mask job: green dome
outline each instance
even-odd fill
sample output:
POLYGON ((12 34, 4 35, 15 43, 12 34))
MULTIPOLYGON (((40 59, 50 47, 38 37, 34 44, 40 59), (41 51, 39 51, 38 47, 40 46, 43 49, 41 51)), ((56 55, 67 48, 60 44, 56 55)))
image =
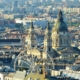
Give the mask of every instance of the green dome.
POLYGON ((58 16, 57 22, 54 24, 53 31, 62 32, 67 32, 68 30, 67 24, 63 21, 62 12, 60 9, 58 16))
POLYGON ((61 22, 57 21, 54 25, 53 30, 56 31, 60 32, 64 32, 68 31, 68 30, 67 26, 65 22, 61 22))

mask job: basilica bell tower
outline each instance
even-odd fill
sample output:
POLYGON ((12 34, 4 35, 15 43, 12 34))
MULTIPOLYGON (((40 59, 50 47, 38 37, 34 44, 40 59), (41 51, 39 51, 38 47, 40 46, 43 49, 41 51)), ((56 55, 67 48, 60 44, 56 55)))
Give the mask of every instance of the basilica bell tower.
POLYGON ((32 21, 31 24, 31 25, 29 29, 28 38, 27 37, 28 45, 29 50, 30 49, 36 47, 37 43, 36 42, 36 37, 34 28, 33 23, 32 21))
POLYGON ((50 23, 48 21, 47 27, 45 31, 44 44, 44 51, 50 54, 52 53, 52 39, 51 34, 50 23))

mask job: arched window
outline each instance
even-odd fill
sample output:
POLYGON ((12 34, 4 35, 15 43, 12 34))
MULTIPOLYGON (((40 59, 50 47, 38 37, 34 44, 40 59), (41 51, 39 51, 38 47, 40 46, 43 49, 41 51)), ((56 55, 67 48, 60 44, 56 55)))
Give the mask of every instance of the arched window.
POLYGON ((62 39, 60 39, 60 44, 62 44, 62 39))
POLYGON ((49 46, 49 51, 51 51, 51 48, 49 46))
POLYGON ((67 38, 66 40, 66 44, 68 44, 69 43, 67 38))
POLYGON ((65 38, 64 40, 64 45, 65 43, 65 38))

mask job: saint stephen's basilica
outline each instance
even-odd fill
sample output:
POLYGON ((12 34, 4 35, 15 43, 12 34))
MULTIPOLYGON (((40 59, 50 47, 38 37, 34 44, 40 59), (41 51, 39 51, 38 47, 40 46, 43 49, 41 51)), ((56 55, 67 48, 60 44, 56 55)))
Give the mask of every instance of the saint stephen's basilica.
POLYGON ((28 42, 27 47, 27 54, 37 56, 38 58, 42 57, 39 55, 43 54, 43 58, 47 58, 47 54, 48 54, 52 57, 62 57, 60 58, 67 57, 72 57, 78 55, 79 55, 79 50, 75 47, 76 48, 71 47, 71 35, 69 31, 68 30, 67 24, 64 22, 63 17, 62 11, 60 10, 58 14, 58 16, 57 20, 51 30, 50 26, 48 21, 48 23, 45 31, 44 41, 43 44, 44 42, 44 47, 39 49, 37 47, 37 42, 34 28, 33 23, 32 21, 31 26, 29 29, 29 34, 26 38, 27 44, 28 42))

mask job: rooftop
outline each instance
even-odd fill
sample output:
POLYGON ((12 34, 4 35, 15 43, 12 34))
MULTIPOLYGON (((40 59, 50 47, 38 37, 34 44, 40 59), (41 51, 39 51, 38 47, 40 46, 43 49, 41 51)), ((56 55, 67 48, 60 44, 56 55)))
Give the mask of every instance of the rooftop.
POLYGON ((17 79, 21 80, 24 80, 26 73, 26 71, 16 71, 15 76, 14 74, 13 80, 19 80, 17 79))
POLYGON ((28 80, 28 78, 32 78, 34 80, 36 79, 43 80, 43 75, 41 74, 35 73, 31 73, 27 76, 26 77, 24 80, 28 80))

